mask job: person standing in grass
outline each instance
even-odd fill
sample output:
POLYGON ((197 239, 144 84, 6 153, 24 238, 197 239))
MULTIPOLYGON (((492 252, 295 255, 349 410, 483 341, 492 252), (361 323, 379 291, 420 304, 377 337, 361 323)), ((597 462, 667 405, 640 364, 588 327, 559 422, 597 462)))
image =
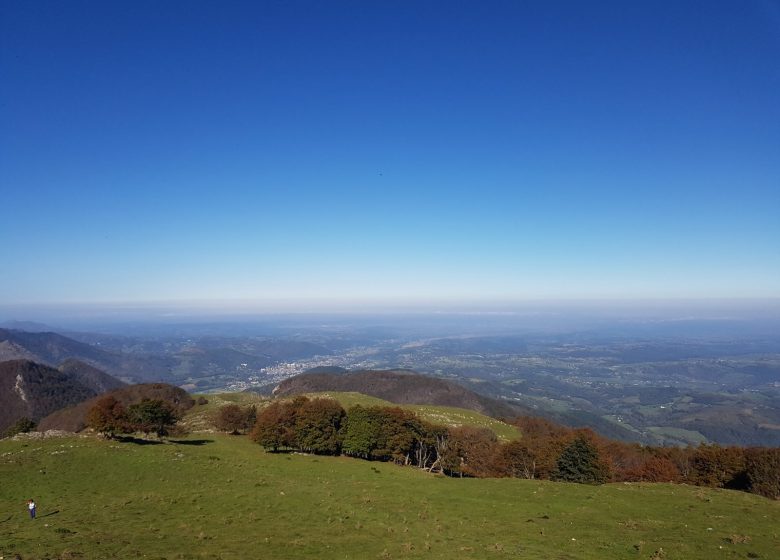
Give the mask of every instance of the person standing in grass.
POLYGON ((28 500, 28 506, 30 517, 31 519, 35 519, 36 515, 36 505, 33 499, 32 498, 28 500))

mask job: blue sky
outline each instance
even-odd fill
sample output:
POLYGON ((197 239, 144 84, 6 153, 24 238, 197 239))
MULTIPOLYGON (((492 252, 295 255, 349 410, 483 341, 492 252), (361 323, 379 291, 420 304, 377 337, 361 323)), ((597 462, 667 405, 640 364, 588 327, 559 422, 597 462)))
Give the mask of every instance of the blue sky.
POLYGON ((540 299, 778 298, 780 289, 780 1, 739 2, 3 2, 0 6, 0 304, 230 300, 338 302, 493 301, 540 299))

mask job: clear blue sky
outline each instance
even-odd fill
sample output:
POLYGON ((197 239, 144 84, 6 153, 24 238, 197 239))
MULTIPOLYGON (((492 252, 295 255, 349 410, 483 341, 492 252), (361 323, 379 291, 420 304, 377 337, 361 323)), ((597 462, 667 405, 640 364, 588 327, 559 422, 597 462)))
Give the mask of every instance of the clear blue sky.
POLYGON ((263 301, 600 298, 780 297, 780 4, 777 0, 604 2, 286 2, 33 2, 4 0, 0 12, 0 304, 238 299, 263 301))

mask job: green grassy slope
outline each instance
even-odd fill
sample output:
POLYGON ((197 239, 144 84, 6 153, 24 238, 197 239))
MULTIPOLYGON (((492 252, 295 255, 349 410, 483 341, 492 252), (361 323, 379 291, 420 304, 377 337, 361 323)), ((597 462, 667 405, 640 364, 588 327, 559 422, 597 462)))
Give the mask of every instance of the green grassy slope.
POLYGON ((659 549, 667 559, 776 558, 780 545, 780 503, 744 493, 668 485, 619 484, 594 487, 537 481, 449 479, 394 465, 343 458, 267 454, 244 437, 208 435, 201 441, 148 445, 109 442, 87 437, 21 441, 0 440, 0 556, 21 555, 24 560, 50 558, 262 559, 481 558, 585 559, 652 558, 659 549), (39 519, 28 520, 24 501, 31 496, 39 502, 39 519))
POLYGON ((430 405, 411 405, 407 404, 399 405, 374 397, 352 392, 328 392, 326 393, 310 393, 305 395, 311 398, 326 396, 337 399, 346 410, 354 405, 371 406, 380 406, 399 407, 416 413, 421 418, 435 424, 449 426, 463 426, 484 427, 492 430, 499 439, 507 441, 520 438, 520 431, 513 426, 471 410, 453 407, 430 405))
MULTIPOLYGON (((197 404, 187 411, 181 423, 191 432, 205 432, 214 431, 214 418, 218 412, 219 408, 228 404, 238 404, 242 406, 255 405, 259 411, 271 401, 267 398, 250 392, 234 392, 230 393, 225 393, 202 395, 207 399, 207 403, 202 405, 197 404)), ((200 395, 195 395, 196 402, 200 395)))
MULTIPOLYGON (((520 431, 514 427, 474 411, 452 407, 424 405, 397 405, 388 401, 354 392, 328 392, 326 393, 309 393, 305 395, 310 398, 325 397, 335 398, 346 410, 355 405, 370 406, 397 406, 415 412, 422 418, 432 423, 449 426, 469 426, 490 428, 498 438, 505 441, 520 438, 520 431)), ((204 405, 196 405, 186 413, 183 423, 190 431, 213 431, 213 417, 221 406, 230 403, 245 405, 256 405, 259 410, 271 402, 271 400, 253 393, 220 393, 206 395, 209 402, 204 405)))

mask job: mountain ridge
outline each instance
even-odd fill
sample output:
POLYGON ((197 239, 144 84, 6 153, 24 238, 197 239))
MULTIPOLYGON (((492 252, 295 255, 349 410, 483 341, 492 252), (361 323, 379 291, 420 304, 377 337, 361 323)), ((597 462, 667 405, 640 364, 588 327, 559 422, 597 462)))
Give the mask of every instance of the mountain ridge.
POLYGON ((47 365, 23 359, 0 362, 0 433, 6 429, 19 419, 25 417, 35 422, 59 409, 75 404, 98 394, 97 389, 88 386, 89 378, 79 375, 73 371, 75 364, 71 366, 71 370, 61 371, 47 365))
POLYGON ((355 392, 379 398, 398 404, 438 405, 468 409, 496 418, 517 416, 531 411, 518 407, 479 394, 450 381, 420 374, 407 370, 369 370, 349 371, 345 373, 305 373, 283 380, 273 391, 274 396, 287 396, 296 394, 333 391, 348 392, 355 392))

